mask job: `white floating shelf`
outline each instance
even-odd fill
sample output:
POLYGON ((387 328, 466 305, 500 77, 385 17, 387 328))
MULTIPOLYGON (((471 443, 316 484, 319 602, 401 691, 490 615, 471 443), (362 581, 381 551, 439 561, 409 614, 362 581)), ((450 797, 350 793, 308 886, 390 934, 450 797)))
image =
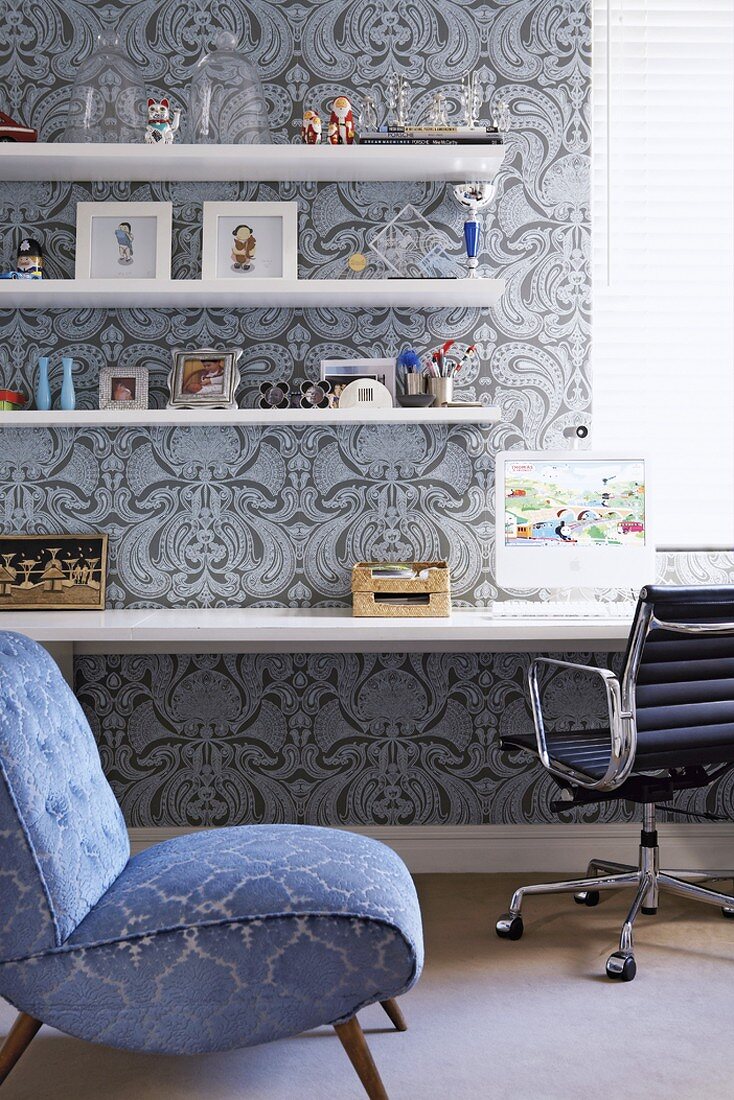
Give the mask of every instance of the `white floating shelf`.
POLYGON ((496 406, 415 409, 393 408, 384 410, 362 409, 295 409, 273 410, 251 409, 223 410, 205 409, 93 410, 0 412, 0 427, 51 427, 178 426, 206 425, 225 426, 275 426, 282 424, 303 426, 373 424, 435 424, 452 425, 497 423, 502 411, 496 406))
POLYGON ((356 279, 312 279, 290 280, 255 279, 214 281, 194 280, 142 280, 121 278, 108 280, 86 280, 0 281, 0 308, 35 308, 68 307, 86 308, 223 307, 300 307, 321 308, 344 307, 403 308, 490 307, 496 304, 504 290, 504 281, 493 279, 410 279, 400 280, 356 279))
POLYGON ((152 148, 144 144, 123 144, 5 143, 0 154, 0 180, 89 181, 416 181, 442 181, 493 180, 504 159, 504 145, 436 146, 305 146, 301 144, 251 145, 177 145, 152 148))
POLYGON ((227 608, 223 609, 189 609, 81 611, 43 611, 0 613, 0 629, 7 625, 42 642, 72 644, 75 651, 125 652, 128 648, 142 653, 156 650, 206 652, 214 648, 244 652, 271 652, 490 651, 534 649, 539 645, 562 651, 583 648, 622 649, 630 624, 615 620, 541 621, 534 619, 511 621, 494 618, 489 610, 455 609, 450 618, 354 618, 350 609, 227 608))

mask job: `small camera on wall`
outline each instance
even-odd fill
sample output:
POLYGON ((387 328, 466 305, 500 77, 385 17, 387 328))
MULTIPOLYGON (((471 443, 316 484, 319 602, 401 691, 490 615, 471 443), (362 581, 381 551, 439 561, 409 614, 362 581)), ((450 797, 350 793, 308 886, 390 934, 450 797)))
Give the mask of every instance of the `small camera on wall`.
POLYGON ((572 440, 572 446, 574 450, 580 448, 582 442, 586 440, 589 436, 589 428, 586 424, 581 423, 567 427, 563 432, 564 437, 572 440))

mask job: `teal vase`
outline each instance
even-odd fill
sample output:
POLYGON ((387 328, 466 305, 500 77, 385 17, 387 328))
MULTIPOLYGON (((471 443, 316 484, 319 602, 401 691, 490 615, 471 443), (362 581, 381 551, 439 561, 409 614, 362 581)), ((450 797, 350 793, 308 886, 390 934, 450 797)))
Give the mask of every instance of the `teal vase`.
POLYGON ((73 361, 72 357, 62 357, 63 376, 61 394, 60 406, 62 410, 69 411, 75 409, 75 393, 72 375, 73 361))
POLYGON ((49 365, 49 357, 43 356, 38 359, 38 373, 35 392, 35 404, 37 409, 45 411, 51 409, 51 396, 48 371, 49 365))

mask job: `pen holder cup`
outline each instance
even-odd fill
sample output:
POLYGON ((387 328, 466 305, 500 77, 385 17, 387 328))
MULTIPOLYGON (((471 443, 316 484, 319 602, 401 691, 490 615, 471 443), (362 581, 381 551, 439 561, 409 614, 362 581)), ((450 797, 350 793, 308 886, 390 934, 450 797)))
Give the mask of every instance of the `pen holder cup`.
POLYGON ((405 394, 410 396, 419 395, 425 393, 425 379, 423 373, 405 373, 404 380, 405 394))
POLYGON ((435 406, 444 406, 453 401, 453 379, 445 377, 429 377, 427 379, 427 392, 435 395, 435 406))

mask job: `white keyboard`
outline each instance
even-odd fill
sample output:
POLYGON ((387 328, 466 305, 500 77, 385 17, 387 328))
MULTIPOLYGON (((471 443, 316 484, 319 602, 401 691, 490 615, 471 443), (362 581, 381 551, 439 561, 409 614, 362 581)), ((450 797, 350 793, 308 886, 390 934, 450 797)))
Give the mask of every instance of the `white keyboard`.
POLYGON ((492 616, 505 619, 547 618, 558 619, 596 619, 633 620, 636 604, 628 601, 604 602, 594 600, 564 601, 521 600, 513 599, 491 603, 492 616))

